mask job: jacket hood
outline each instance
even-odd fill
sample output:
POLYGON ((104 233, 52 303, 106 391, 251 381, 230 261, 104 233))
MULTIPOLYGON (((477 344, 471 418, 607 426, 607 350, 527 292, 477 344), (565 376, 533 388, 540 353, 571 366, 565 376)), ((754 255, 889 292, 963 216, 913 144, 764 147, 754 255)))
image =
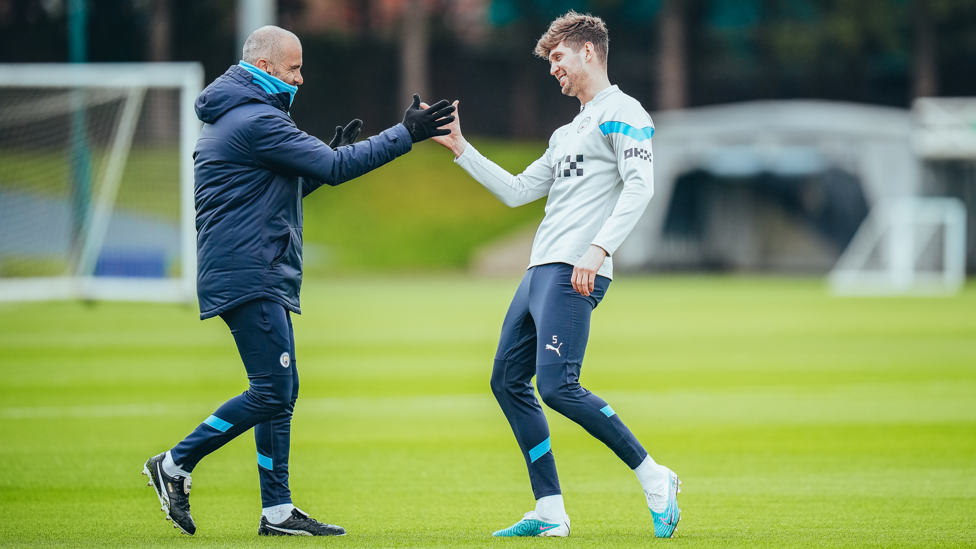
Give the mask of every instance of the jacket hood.
POLYGON ((254 102, 267 104, 286 113, 290 100, 288 93, 269 94, 252 81, 252 75, 245 69, 237 65, 233 65, 224 73, 203 90, 196 99, 194 107, 197 117, 204 123, 212 124, 222 116, 231 110, 243 104, 254 102))

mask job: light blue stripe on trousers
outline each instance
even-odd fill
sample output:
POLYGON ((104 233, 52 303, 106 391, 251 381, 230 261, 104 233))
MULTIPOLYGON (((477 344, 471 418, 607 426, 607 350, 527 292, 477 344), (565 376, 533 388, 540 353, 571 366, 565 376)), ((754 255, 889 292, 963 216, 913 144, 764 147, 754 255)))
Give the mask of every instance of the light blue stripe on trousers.
POLYGON ((612 417, 615 413, 615 412, 611 407, 610 405, 605 405, 607 406, 603 407, 600 411, 606 415, 608 417, 612 417))
POLYGON ((539 444, 530 450, 529 454, 531 462, 533 463, 545 454, 551 450, 551 445, 550 438, 547 438, 539 444))
POLYGON ((222 432, 225 432, 234 425, 232 424, 217 417, 218 416, 211 415, 203 422, 206 424, 222 432))
POLYGON ((271 457, 265 456, 258 452, 257 455, 257 461, 259 466, 265 469, 269 470, 273 470, 273 461, 271 457))

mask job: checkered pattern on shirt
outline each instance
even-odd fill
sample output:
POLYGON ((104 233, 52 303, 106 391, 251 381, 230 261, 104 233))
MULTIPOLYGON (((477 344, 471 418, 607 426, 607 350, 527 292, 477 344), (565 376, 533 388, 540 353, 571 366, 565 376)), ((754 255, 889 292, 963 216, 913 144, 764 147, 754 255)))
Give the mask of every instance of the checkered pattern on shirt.
POLYGON ((553 177, 556 178, 560 177, 581 176, 583 175, 583 169, 581 165, 584 161, 584 155, 567 155, 554 166, 553 167, 553 177))

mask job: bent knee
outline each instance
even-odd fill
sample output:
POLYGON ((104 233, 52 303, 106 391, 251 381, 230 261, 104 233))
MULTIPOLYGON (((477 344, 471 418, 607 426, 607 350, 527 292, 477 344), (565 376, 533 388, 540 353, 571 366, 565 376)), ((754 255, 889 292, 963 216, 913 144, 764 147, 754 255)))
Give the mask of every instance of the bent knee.
POLYGON ((248 391, 259 403, 263 408, 277 412, 282 411, 292 406, 297 396, 293 390, 293 385, 290 380, 281 376, 271 376, 271 379, 266 378, 260 381, 253 379, 248 391), (273 379, 277 377, 282 379, 273 379))
POLYGON ((492 393, 499 399, 510 392, 505 381, 504 373, 500 373, 494 370, 490 378, 490 385, 492 393))
POLYGON ((490 386, 493 393, 497 396, 504 394, 508 392, 512 392, 512 387, 508 380, 509 380, 507 362, 496 359, 490 377, 490 386))
POLYGON ((498 401, 508 400, 514 398, 524 399, 526 395, 531 396, 533 392, 531 382, 521 381, 513 381, 504 368, 495 368, 492 373, 490 381, 491 390, 498 401))
POLYGON ((566 386, 554 383, 540 382, 537 378, 538 389, 539 395, 545 404, 550 408, 556 411, 563 409, 571 396, 566 386))

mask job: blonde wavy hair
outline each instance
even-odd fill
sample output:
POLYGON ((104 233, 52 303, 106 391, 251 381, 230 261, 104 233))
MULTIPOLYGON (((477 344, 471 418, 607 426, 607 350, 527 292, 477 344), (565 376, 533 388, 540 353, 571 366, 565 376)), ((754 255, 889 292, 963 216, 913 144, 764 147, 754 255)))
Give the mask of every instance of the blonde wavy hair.
POLYGON ((609 36, 605 23, 601 18, 587 14, 581 14, 572 10, 553 21, 546 32, 540 37, 533 53, 539 57, 547 60, 552 49, 556 47, 562 42, 575 52, 579 51, 585 43, 589 42, 593 44, 597 56, 605 68, 607 61, 609 36))

